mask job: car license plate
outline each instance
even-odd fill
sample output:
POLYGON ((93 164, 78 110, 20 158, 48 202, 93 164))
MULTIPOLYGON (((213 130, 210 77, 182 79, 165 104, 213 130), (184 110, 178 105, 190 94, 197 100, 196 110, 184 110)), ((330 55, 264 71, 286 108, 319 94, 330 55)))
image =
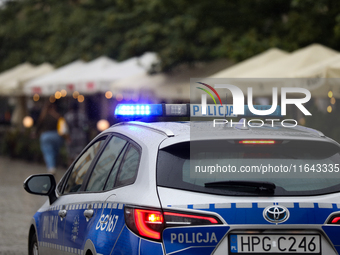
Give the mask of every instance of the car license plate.
POLYGON ((291 234, 293 235, 285 234, 234 234, 229 236, 230 250, 231 253, 246 254, 263 254, 280 253, 301 254, 308 253, 317 254, 321 254, 321 249, 320 236, 315 234, 291 234))

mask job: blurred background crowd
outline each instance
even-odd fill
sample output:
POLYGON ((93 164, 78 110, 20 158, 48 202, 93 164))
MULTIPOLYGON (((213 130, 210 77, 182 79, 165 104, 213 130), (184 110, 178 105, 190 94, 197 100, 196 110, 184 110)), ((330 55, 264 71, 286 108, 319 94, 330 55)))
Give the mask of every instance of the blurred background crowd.
MULTIPOLYGON (((117 103, 156 103, 161 102, 190 103, 190 78, 304 78, 313 97, 308 107, 313 117, 296 116, 300 124, 316 128, 340 142, 340 120, 337 100, 340 96, 340 84, 337 80, 340 76, 340 2, 335 0, 253 0, 214 1, 200 0, 195 1, 183 0, 68 0, 64 1, 50 0, 1 0, 0 5, 0 154, 35 161, 42 162, 41 143, 37 138, 47 127, 41 127, 44 111, 52 104, 57 114, 64 117, 69 127, 76 126, 74 133, 79 135, 81 144, 70 144, 61 147, 60 163, 66 166, 74 156, 71 152, 78 151, 77 146, 81 148, 98 133, 116 122, 113 113, 117 103)), ((271 103, 271 86, 258 84, 257 102, 271 103)), ((69 138, 65 136, 66 145, 69 138)))

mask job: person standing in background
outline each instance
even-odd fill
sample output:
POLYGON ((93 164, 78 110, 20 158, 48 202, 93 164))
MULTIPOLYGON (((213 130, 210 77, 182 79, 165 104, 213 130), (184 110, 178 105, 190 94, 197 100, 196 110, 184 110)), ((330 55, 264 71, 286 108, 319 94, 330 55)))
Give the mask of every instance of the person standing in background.
POLYGON ((70 109, 65 115, 65 120, 68 127, 68 135, 66 141, 66 145, 68 156, 69 164, 71 164, 76 158, 84 148, 87 144, 88 118, 83 112, 79 111, 79 102, 72 102, 70 109))
POLYGON ((58 121, 61 116, 56 109, 56 105, 50 102, 46 102, 39 117, 37 125, 36 133, 40 135, 40 148, 43 154, 43 157, 47 167, 47 172, 51 174, 55 174, 57 164, 57 160, 59 153, 60 148, 63 142, 63 138, 58 134, 57 127, 58 121))

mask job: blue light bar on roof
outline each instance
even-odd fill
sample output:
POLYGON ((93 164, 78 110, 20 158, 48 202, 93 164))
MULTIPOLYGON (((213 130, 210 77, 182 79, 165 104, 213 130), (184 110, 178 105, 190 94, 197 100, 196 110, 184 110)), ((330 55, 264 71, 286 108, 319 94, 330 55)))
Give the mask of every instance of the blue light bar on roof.
MULTIPOLYGON (((117 104, 115 112, 115 116, 128 118, 130 117, 134 118, 158 116, 177 117, 238 117, 233 112, 233 105, 207 105, 207 114, 205 115, 202 114, 202 109, 200 104, 136 104, 117 104)), ((249 110, 249 108, 246 104, 244 107, 244 114, 239 116, 246 117, 251 117, 255 116, 262 117, 282 117, 281 112, 280 106, 277 106, 275 110, 272 114, 266 115, 257 115, 253 113, 249 110)), ((258 110, 267 110, 272 107, 269 105, 254 105, 254 108, 258 110)))
POLYGON ((163 115, 162 104, 118 104, 115 110, 115 115, 118 116, 134 117, 134 116, 138 117, 143 116, 161 116, 163 115))

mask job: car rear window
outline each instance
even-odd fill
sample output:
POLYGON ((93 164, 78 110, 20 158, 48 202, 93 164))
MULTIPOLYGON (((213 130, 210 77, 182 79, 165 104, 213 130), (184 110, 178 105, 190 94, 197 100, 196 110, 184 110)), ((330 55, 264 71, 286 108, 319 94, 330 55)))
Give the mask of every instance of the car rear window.
POLYGON ((288 140, 273 141, 267 144, 257 143, 242 143, 238 140, 221 140, 217 141, 207 141, 185 142, 172 145, 160 150, 158 155, 157 170, 157 185, 166 187, 215 194, 228 195, 281 196, 314 195, 326 194, 340 191, 340 161, 339 146, 329 142, 288 140))

